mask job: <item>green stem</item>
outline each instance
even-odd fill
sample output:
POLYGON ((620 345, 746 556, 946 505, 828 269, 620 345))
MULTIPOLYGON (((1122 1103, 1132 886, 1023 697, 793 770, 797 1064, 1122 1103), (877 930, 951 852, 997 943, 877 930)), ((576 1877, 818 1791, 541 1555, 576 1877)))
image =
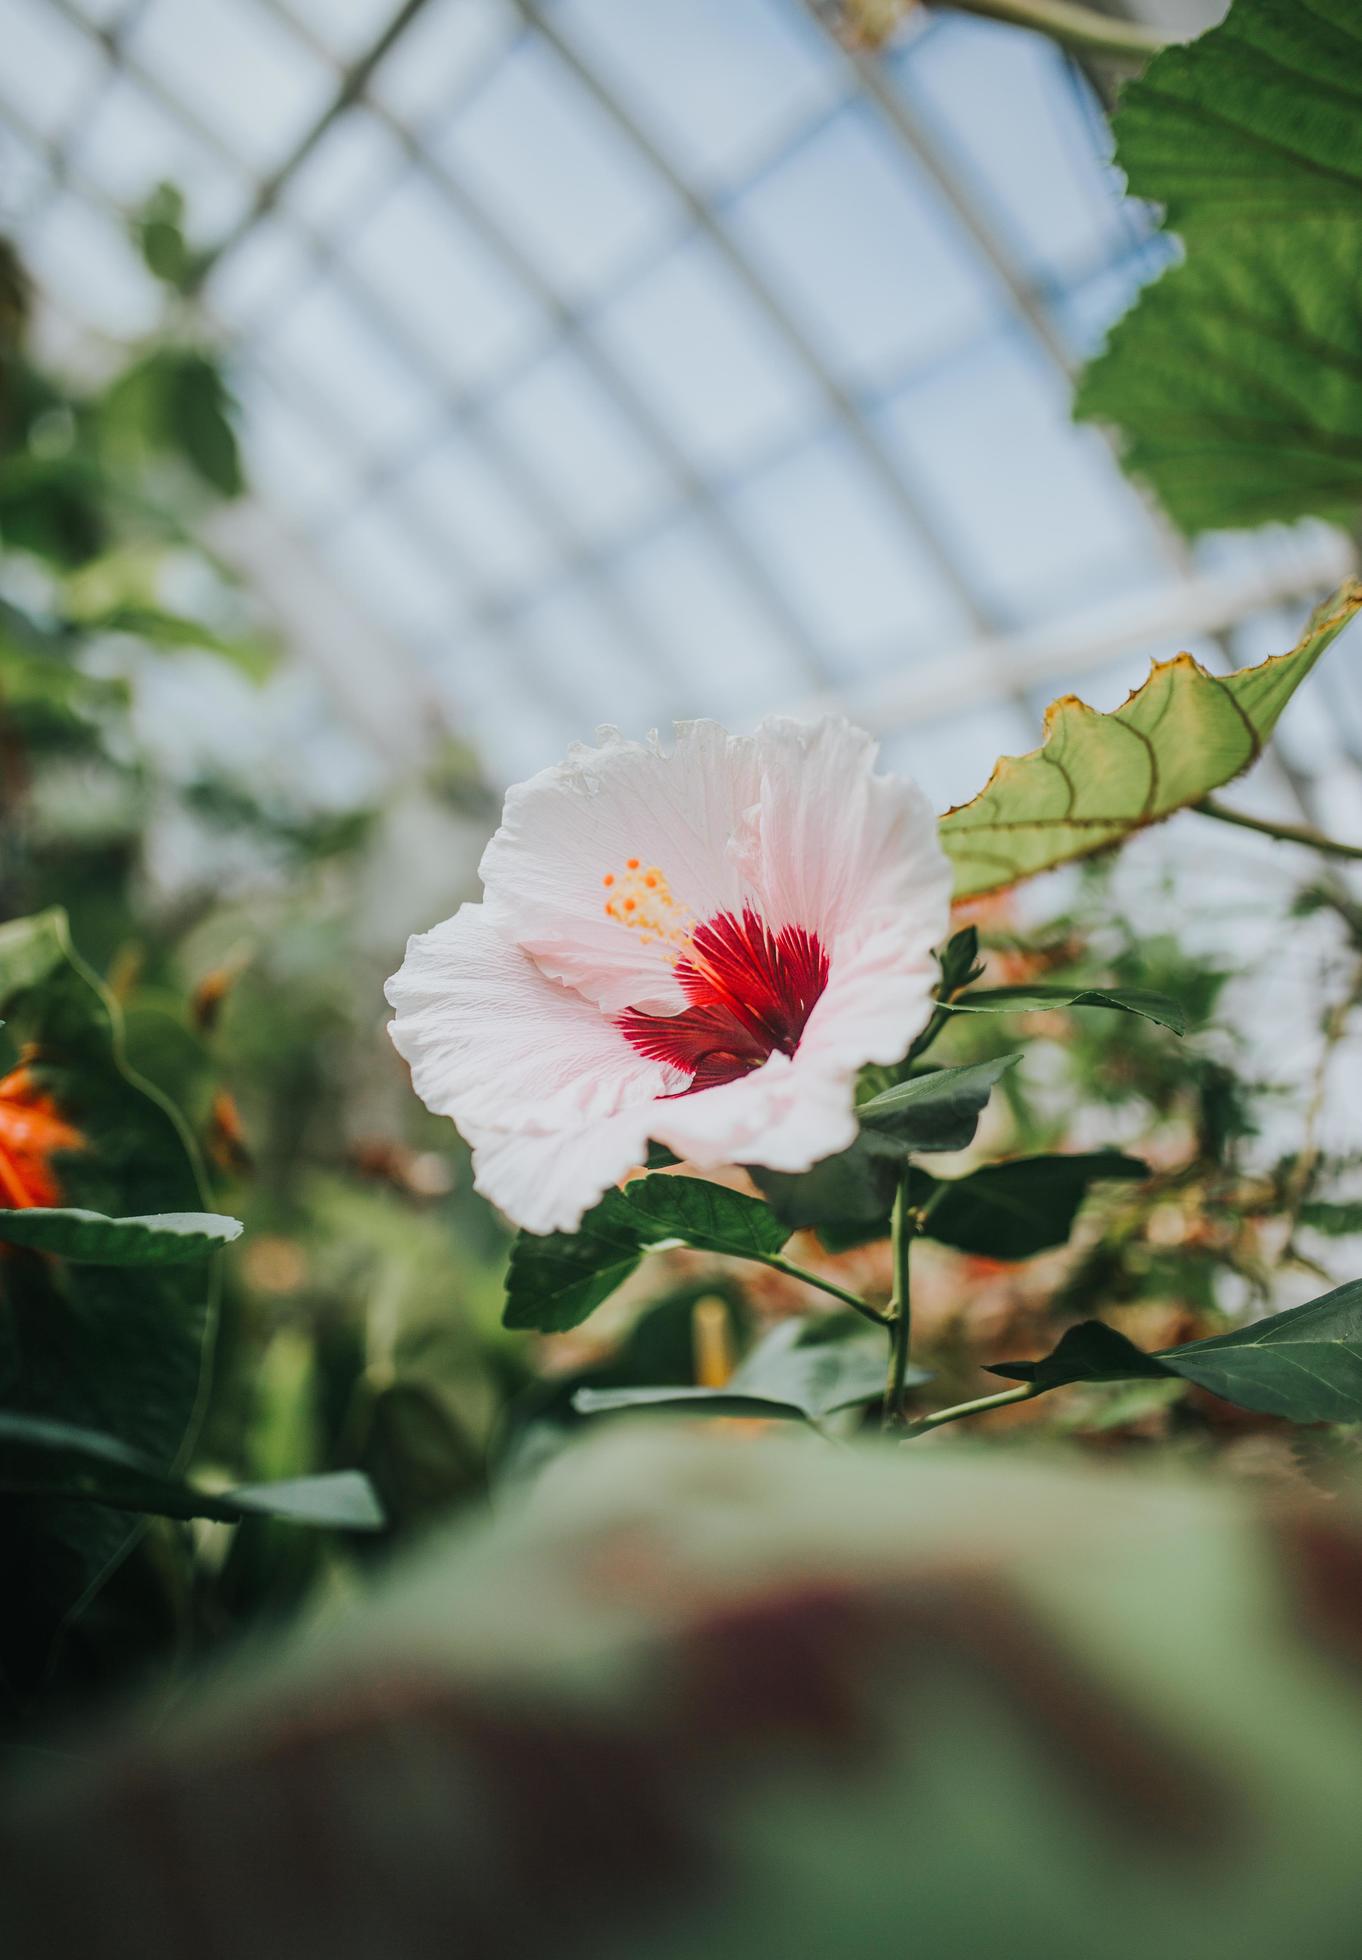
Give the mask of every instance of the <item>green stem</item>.
POLYGON ((1193 806, 1200 813, 1232 825, 1281 841, 1297 844, 1330 855, 1362 862, 1362 846, 1349 844, 1330 838, 1309 826, 1272 822, 1231 809, 1208 797, 1193 806))
POLYGON ((878 1326, 887 1327, 891 1316, 856 1294, 821 1276, 806 1270, 779 1255, 753 1255, 761 1263, 794 1279, 828 1294, 878 1326))
POLYGON ((1167 37, 1134 22, 1114 19, 1074 0, 950 0, 960 10, 1038 31, 1076 53, 1143 62, 1167 45, 1167 37))
POLYGON ((881 1429, 888 1431, 902 1426, 904 1419, 903 1401, 911 1338, 910 1253, 916 1222, 909 1204, 909 1166, 905 1163, 901 1172, 892 1214, 891 1240, 894 1278, 892 1302, 891 1350, 881 1429))
POLYGON ((918 1419, 906 1427, 905 1439, 909 1439, 950 1422, 994 1409, 1019 1403, 1033 1398, 1044 1391, 1034 1383, 1023 1383, 1011 1389, 949 1407, 918 1419))

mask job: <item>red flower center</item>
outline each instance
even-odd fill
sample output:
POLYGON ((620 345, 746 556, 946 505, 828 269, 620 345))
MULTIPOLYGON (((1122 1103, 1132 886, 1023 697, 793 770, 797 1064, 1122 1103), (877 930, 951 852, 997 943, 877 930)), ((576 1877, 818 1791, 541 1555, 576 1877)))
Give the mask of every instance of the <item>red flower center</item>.
POLYGON ((630 1008, 616 1024, 639 1053, 693 1075, 685 1095, 737 1079, 763 1064, 776 1050, 793 1057, 809 1017, 828 980, 828 958, 817 936, 803 927, 786 926, 775 932, 749 907, 740 916, 724 911, 695 929, 673 971, 689 1004, 681 1013, 668 1017, 630 1008))

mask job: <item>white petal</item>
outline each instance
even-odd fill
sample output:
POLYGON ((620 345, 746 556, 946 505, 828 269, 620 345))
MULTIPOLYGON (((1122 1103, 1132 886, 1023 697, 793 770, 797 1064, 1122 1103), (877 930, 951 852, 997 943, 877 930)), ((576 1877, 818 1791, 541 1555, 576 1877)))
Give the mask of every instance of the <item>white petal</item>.
POLYGON ((769 925, 792 923, 815 930, 829 950, 844 931, 864 932, 886 908, 919 926, 928 950, 946 934, 952 873, 939 841, 936 818, 925 795, 909 780, 874 773, 878 747, 870 736, 839 718, 808 724, 774 717, 762 723, 753 739, 760 787, 757 802, 748 812, 738 850, 748 885, 769 925))
POLYGON ((503 931, 531 953, 546 975, 572 983, 610 1013, 634 1006, 662 1012, 678 1011, 684 1003, 662 946, 606 916, 604 876, 622 874, 631 857, 660 868, 678 904, 695 922, 741 906, 745 884, 732 852, 743 813, 755 800, 758 788, 752 743, 736 740, 711 721, 678 725, 673 753, 665 753, 654 737, 642 745, 605 729, 600 748, 576 747, 566 761, 508 792, 501 826, 484 853, 480 868, 488 911, 503 931))
POLYGON ((473 1150, 477 1187, 517 1223, 532 1231, 571 1229, 608 1188, 643 1160, 653 1098, 685 1083, 685 1076, 639 1057, 609 1019, 573 991, 544 977, 529 958, 495 929, 482 906, 465 905, 453 919, 409 941, 404 965, 385 990, 397 1016, 389 1028, 395 1045, 411 1067, 414 1087, 430 1109, 453 1118, 473 1150))

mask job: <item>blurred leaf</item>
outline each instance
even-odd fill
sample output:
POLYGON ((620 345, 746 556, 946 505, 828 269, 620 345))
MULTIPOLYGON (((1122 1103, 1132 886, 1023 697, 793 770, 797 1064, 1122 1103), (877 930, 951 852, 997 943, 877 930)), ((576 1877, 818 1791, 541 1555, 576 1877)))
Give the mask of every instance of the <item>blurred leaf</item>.
POLYGON ((360 1457, 394 1529, 401 1531, 443 1514, 484 1488, 482 1457, 434 1382, 398 1380, 379 1390, 369 1406, 360 1457))
POLYGON ((1304 1203, 1300 1211, 1300 1221, 1302 1225, 1332 1236, 1349 1236, 1362 1232, 1362 1201, 1335 1201, 1317 1200, 1304 1203))
POLYGON ((126 1267, 172 1264, 202 1258, 238 1238, 243 1227, 237 1219, 203 1212, 115 1218, 75 1208, 33 1208, 0 1211, 0 1243, 24 1247, 79 1263, 126 1267))
POLYGON ((1155 666, 1146 682, 1112 713, 1099 713, 1069 695, 1047 709, 1043 746, 1025 756, 1000 758, 985 789, 970 802, 947 811, 940 824, 941 842, 956 866, 956 897, 997 890, 1044 870, 1122 842, 1135 831, 1196 803, 1255 762, 1287 702, 1329 645, 1362 607, 1362 584, 1350 582, 1318 609, 1294 650, 1223 678, 1208 674, 1186 653, 1155 666))
MULTIPOLYGON (((185 1460, 197 1424, 216 1309, 216 1261, 204 1258, 131 1270, 12 1255, 0 1257, 0 1405, 14 1416, 64 1423, 106 1434, 169 1475, 185 1460)), ((46 1166, 67 1205, 110 1217, 199 1210, 204 1202, 191 1147, 177 1117, 157 1095, 124 1071, 118 1009, 72 954, 63 914, 50 912, 0 926, 0 1003, 8 1037, 22 1046, 35 1109, 50 1108, 56 1134, 72 1140, 46 1166)), ((34 1677, 52 1640, 129 1549, 137 1527, 101 1509, 44 1499, 6 1505, 0 1536, 7 1585, 24 1610, 0 1621, 0 1665, 15 1679, 34 1677)))
POLYGON ((1180 1003, 1156 992, 1140 988, 1109 989, 1073 988, 1061 985, 1018 985, 976 990, 950 1003, 951 1011, 979 1013, 998 1012, 1023 1012, 1070 1007, 1093 1007, 1114 1009, 1138 1015, 1169 1029, 1180 1036, 1186 1032, 1186 1018, 1180 1003))
POLYGON ((1252 1410, 1300 1422, 1354 1422, 1362 1420, 1362 1282, 1351 1282, 1312 1302, 1208 1339, 1144 1354, 1113 1329, 1091 1320, 1068 1330, 1056 1349, 1038 1362, 994 1364, 989 1372, 1047 1389, 1078 1380, 1099 1381, 1176 1376, 1252 1410))
POLYGON ((588 1416, 642 1409, 653 1409, 685 1414, 778 1420, 808 1420, 808 1411, 792 1403, 772 1396, 730 1388, 721 1389, 677 1386, 608 1389, 579 1388, 571 1402, 577 1413, 588 1416))
POLYGON ((184 233, 184 199, 177 187, 167 182, 157 186, 130 224, 130 230, 148 268, 156 278, 180 293, 188 291, 197 276, 199 260, 187 243, 184 233))
POLYGON ((115 379, 100 404, 101 427, 116 456, 128 462, 146 455, 179 456, 199 478, 222 496, 235 497, 243 486, 238 448, 230 417, 230 397, 217 366, 207 355, 193 348, 167 344, 154 348, 115 379))
POLYGON ((983 973, 984 968, 979 959, 979 938, 977 926, 971 924, 952 934, 940 956, 940 979, 937 996, 946 1002, 983 973))
POLYGON ((1000 1077, 1021 1059, 1019 1051, 966 1066, 938 1069, 912 1078, 886 1090, 860 1106, 857 1113, 872 1150, 881 1144, 894 1146, 895 1154, 956 1151, 967 1148, 976 1134, 979 1117, 1000 1077))
POLYGON ((162 1472, 154 1462, 110 1436, 70 1424, 0 1412, 0 1492, 70 1505, 88 1505, 188 1519, 201 1518, 232 1523, 251 1517, 264 1517, 324 1528, 371 1531, 382 1528, 384 1516, 368 1479, 355 1470, 208 1493, 162 1472))
POLYGON ((1018 1158, 990 1164, 961 1179, 938 1180, 916 1167, 910 1177, 910 1202, 924 1213, 921 1231, 925 1236, 964 1252, 1002 1260, 1022 1259, 1067 1241, 1077 1212, 1093 1184, 1101 1181, 1139 1179, 1149 1175, 1145 1163, 1112 1150, 1093 1153, 1018 1158))
MULTIPOLYGON (((804 1419, 812 1422, 877 1399, 884 1393, 887 1368, 886 1348, 881 1341, 859 1339, 805 1341, 806 1325, 795 1319, 778 1325, 741 1364, 724 1388, 628 1387, 613 1389, 582 1388, 573 1397, 573 1407, 587 1415, 648 1408, 701 1415, 804 1419)), ((915 1385, 931 1378, 923 1370, 910 1368, 906 1379, 915 1385)))

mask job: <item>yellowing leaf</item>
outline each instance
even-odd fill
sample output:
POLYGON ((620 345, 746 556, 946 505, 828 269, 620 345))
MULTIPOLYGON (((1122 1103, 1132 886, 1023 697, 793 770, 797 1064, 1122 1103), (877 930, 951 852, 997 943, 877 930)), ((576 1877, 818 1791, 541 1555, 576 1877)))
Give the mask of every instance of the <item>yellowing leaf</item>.
POLYGON ((1043 745, 1025 756, 1001 758, 981 794, 944 814, 940 827, 941 842, 955 865, 957 899, 994 891, 1049 868, 1115 846, 1135 831, 1200 801, 1255 762, 1289 699, 1330 643, 1362 608, 1362 584, 1352 580, 1314 613, 1303 638, 1293 650, 1227 677, 1211 676, 1187 653, 1155 665, 1147 681, 1111 714, 1095 711, 1074 696, 1064 696, 1047 710, 1043 745))

